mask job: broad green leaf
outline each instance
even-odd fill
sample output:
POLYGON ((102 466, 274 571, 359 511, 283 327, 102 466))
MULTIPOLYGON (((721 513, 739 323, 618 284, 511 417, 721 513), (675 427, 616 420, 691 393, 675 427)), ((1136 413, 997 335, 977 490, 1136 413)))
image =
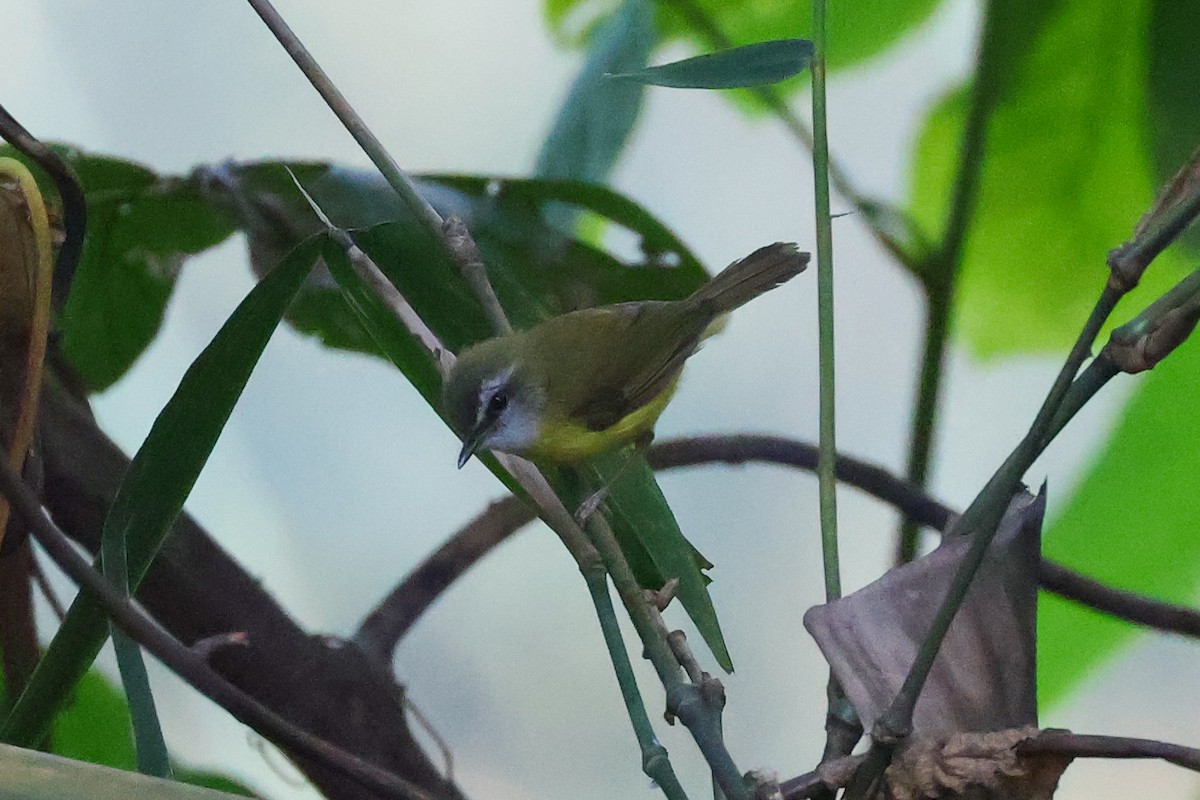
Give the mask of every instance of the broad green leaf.
POLYGON ((813 55, 813 42, 801 39, 788 39, 756 43, 626 73, 612 74, 611 78, 675 88, 723 89, 744 88, 773 84, 797 75, 807 67, 813 55))
POLYGON ((3 796, 10 800, 129 800, 133 798, 154 798, 158 800, 237 800, 240 796, 72 760, 58 756, 0 744, 0 772, 3 776, 3 796))
MULTIPOLYGON (((90 154, 62 146, 55 148, 77 174, 85 192, 89 214, 87 238, 68 301, 59 321, 65 351, 91 391, 103 390, 120 378, 157 334, 179 270, 186 257, 216 245, 234 232, 226 217, 205 202, 192 181, 159 176, 135 162, 90 154)), ((11 154, 10 148, 1 147, 0 154, 11 154)))
MULTIPOLYGON (((701 50, 711 50, 715 44, 704 29, 714 24, 736 45, 811 35, 812 0, 695 0, 687 3, 656 3, 659 29, 664 41, 689 40, 701 50)), ((828 62, 831 69, 844 68, 882 52, 924 21, 938 5, 937 0, 860 0, 851 5, 830 4, 828 24, 828 62)), ((605 15, 615 9, 615 0, 545 0, 544 6, 548 22, 559 35, 577 42, 605 15)))
POLYGON ((133 163, 81 154, 71 163, 83 182, 89 210, 88 231, 81 260, 61 321, 64 350, 83 377, 90 391, 102 390, 120 378, 157 334, 180 267, 187 256, 198 253, 223 241, 234 230, 225 219, 204 204, 195 188, 183 181, 161 177, 133 163))
MULTIPOLYGON (((125 475, 105 522, 105 530, 120 530, 127 543, 129 584, 135 588, 139 584, 192 488, 262 352, 289 304, 313 268, 321 241, 315 238, 300 245, 248 294, 182 378, 179 387, 159 415, 125 475)), ((76 599, 0 733, 5 742, 29 746, 39 742, 47 730, 50 720, 95 658, 107 635, 107 621, 103 609, 87 595, 76 599)))
MULTIPOLYGON (((1045 556, 1114 586, 1170 601, 1191 604, 1200 588, 1200 551, 1196 535, 1200 522, 1200 417, 1195 412, 1200 403, 1200 341, 1188 341, 1145 376, 1131 379, 1145 381, 1127 407, 1109 443, 1058 518, 1049 525, 1044 536, 1045 556)), ((1131 638, 1139 628, 1052 596, 1042 595, 1039 619, 1039 696, 1043 705, 1058 701, 1086 674, 1131 638)))
MULTIPOLYGON (((539 177, 603 182, 621 152, 638 116, 644 90, 641 85, 606 80, 606 74, 634 71, 643 68, 655 41, 654 16, 651 0, 624 0, 617 12, 591 36, 588 56, 581 71, 574 81, 539 154, 533 173, 539 177)), ((559 223, 569 223, 573 214, 556 211, 559 223)))
MULTIPOLYGON (((1062 351, 1073 341, 1106 279, 1105 255, 1128 237, 1141 214, 1149 208, 1158 188, 1147 159, 1146 51, 1143 33, 1148 14, 1148 1, 1076 0, 1070 3, 1039 3, 1025 9, 1013 0, 1004 0, 997 33, 1006 43, 1000 55, 1009 77, 988 132, 978 200, 967 241, 958 294, 957 330, 978 356, 1034 351, 1062 351)), ((958 91, 948 96, 931 114, 920 137, 914 167, 913 216, 932 239, 940 236, 953 181, 966 96, 958 91)), ((1151 299, 1180 277, 1169 252, 1147 272, 1139 298, 1151 299)))

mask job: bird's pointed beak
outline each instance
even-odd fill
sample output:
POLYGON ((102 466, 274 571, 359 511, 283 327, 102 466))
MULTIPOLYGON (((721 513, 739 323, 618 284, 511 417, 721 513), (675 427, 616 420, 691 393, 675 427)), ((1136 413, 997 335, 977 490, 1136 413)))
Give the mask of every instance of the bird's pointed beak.
POLYGON ((457 465, 460 470, 480 448, 490 430, 490 426, 480 426, 471 432, 465 440, 458 457, 457 465))

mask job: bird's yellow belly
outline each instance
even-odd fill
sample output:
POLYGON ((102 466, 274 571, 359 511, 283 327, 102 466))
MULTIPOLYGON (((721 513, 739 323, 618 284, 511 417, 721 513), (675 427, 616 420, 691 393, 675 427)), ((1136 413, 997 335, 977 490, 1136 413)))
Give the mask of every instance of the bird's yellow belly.
POLYGON ((619 448, 652 431, 657 420, 671 399, 677 385, 673 382, 668 388, 648 403, 640 407, 608 428, 601 430, 591 430, 572 419, 542 420, 536 443, 525 455, 536 461, 548 461, 558 463, 571 463, 619 448))

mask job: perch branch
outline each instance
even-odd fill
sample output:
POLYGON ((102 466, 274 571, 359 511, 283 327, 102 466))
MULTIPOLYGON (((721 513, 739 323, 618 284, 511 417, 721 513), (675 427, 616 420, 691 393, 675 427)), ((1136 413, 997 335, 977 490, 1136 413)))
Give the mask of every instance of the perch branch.
MULTIPOLYGON (((536 517, 516 496, 495 501, 413 570, 362 622, 354 639, 386 664, 401 639, 445 589, 495 547, 536 517)), ((766 463, 814 471, 817 457, 815 445, 779 437, 756 435, 716 435, 665 441, 652 446, 646 457, 654 469, 670 469, 717 463, 736 465, 766 463)), ((1040 573, 1042 587, 1065 598, 1119 618, 1166 632, 1200 637, 1200 612, 1108 586, 1043 558, 1040 573)), ((837 461, 837 477, 842 481, 890 505, 925 526, 944 532, 956 515, 954 511, 911 484, 874 464, 841 454, 837 461)))

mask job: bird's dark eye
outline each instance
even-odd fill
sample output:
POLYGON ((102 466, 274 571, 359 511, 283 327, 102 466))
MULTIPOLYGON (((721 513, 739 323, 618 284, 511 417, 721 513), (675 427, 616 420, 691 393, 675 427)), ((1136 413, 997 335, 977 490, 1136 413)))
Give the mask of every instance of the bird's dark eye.
POLYGON ((490 416, 497 416, 505 410, 508 404, 508 398, 506 393, 502 390, 494 393, 488 400, 487 410, 490 416))

